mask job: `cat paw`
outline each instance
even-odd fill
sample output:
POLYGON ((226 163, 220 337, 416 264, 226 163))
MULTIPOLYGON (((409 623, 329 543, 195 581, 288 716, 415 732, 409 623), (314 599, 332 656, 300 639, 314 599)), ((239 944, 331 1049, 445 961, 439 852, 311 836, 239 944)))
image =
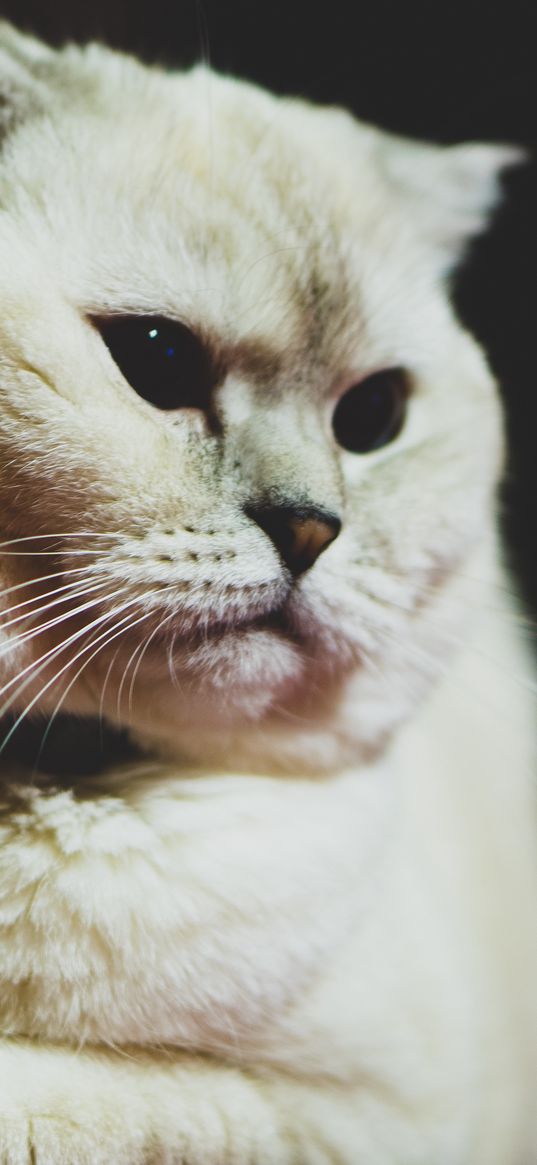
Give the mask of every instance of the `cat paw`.
POLYGON ((170 1063, 156 1058, 88 1052, 74 1053, 28 1045, 0 1045, 0 1165, 257 1165, 289 1165, 291 1160, 285 1137, 278 1130, 278 1118, 271 1101, 254 1080, 232 1068, 217 1069, 195 1058, 170 1063))

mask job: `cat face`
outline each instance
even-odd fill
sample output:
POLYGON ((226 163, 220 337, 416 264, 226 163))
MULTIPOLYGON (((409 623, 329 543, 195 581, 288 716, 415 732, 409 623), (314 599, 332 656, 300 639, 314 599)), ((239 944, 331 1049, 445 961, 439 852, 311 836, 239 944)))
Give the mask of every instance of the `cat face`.
POLYGON ((496 172, 510 160, 509 150, 475 146, 440 149, 408 143, 356 122, 346 114, 271 97, 256 88, 203 71, 167 76, 97 47, 56 53, 4 30, 5 135, 0 165, 0 410, 3 618, 0 662, 4 707, 103 713, 169 750, 235 766, 326 768, 378 750, 440 670, 459 619, 462 566, 489 523, 501 447, 498 407, 491 378, 476 346, 454 321, 443 286, 446 273, 494 199, 496 172))

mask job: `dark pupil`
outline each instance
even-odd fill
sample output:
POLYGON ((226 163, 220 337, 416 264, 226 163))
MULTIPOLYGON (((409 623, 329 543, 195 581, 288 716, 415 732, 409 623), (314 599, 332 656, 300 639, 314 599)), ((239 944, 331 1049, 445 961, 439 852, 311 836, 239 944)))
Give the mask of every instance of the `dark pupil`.
POLYGON ((351 452, 366 453, 380 448, 390 442, 399 434, 405 418, 407 389, 405 373, 400 369, 390 369, 370 376, 350 389, 339 401, 333 416, 333 431, 340 445, 351 452))
POLYGON ((200 339, 185 325, 157 316, 128 316, 96 322, 100 332, 122 374, 136 392, 155 407, 166 410, 190 407, 203 409, 207 407, 212 383, 212 372, 208 355, 200 339))

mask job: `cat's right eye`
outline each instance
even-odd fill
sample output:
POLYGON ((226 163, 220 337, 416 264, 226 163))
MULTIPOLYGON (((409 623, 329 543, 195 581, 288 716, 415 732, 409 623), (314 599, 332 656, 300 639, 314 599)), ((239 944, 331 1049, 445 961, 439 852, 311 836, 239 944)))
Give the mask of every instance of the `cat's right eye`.
POLYGON ((187 408, 205 409, 208 405, 214 377, 209 356, 200 338, 184 324, 158 316, 127 315, 93 320, 122 374, 137 394, 157 408, 164 410, 187 408))

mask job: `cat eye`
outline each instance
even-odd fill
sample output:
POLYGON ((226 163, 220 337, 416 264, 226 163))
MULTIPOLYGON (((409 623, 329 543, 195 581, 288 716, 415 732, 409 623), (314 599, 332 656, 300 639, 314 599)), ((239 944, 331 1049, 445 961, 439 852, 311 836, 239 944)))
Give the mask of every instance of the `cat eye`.
POLYGON ((333 414, 332 423, 334 434, 339 444, 348 451, 363 454, 379 449, 395 439, 401 431, 405 418, 409 388, 407 376, 403 369, 393 368, 372 374, 348 390, 339 401, 333 414))
POLYGON ((158 316, 139 316, 133 315, 94 320, 95 324, 122 374, 138 395, 159 409, 166 410, 185 408, 206 409, 214 379, 209 356, 200 339, 186 325, 158 316))

